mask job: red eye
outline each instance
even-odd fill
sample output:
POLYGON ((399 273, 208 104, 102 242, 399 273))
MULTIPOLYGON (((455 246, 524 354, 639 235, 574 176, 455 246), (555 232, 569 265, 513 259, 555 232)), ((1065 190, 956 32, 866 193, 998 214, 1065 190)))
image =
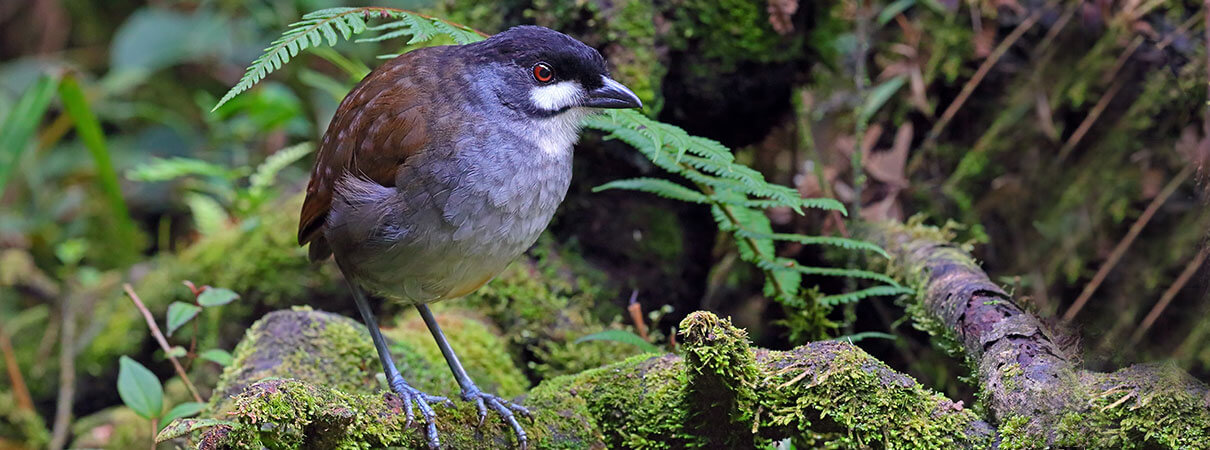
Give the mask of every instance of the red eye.
POLYGON ((533 76, 538 82, 545 83, 552 81, 554 77, 554 71, 547 63, 539 63, 533 66, 533 76))

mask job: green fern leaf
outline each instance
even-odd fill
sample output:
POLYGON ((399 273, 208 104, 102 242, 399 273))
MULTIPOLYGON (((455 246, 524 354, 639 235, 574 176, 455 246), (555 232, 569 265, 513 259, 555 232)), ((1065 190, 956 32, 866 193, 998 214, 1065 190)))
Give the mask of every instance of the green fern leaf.
POLYGON ((664 179, 646 178, 635 178, 615 181, 593 188, 593 192, 615 189, 635 190, 655 194, 662 197, 686 202, 703 204, 709 202, 709 198, 698 192, 664 179))
POLYGON ((876 286, 848 293, 820 297, 817 301, 824 305, 833 306, 848 303, 856 302, 866 298, 878 296, 889 296, 906 294, 910 294, 914 292, 913 290, 899 286, 876 286))
POLYGON ((380 31, 390 28, 402 28, 397 32, 387 33, 366 41, 377 41, 410 34, 414 37, 409 43, 427 42, 437 35, 447 35, 457 42, 466 43, 482 40, 485 36, 469 28, 442 20, 399 9, 379 7, 358 7, 354 8, 331 8, 317 11, 304 15, 301 20, 293 24, 258 57, 247 69, 244 75, 219 101, 211 111, 216 110, 237 95, 249 89, 268 75, 286 64, 301 51, 315 47, 336 45, 342 37, 347 40, 368 30, 380 31), (387 27, 368 27, 365 20, 371 17, 395 19, 400 25, 391 24, 387 27))
POLYGON ((806 275, 812 275, 842 277, 868 279, 882 282, 892 286, 899 287, 900 285, 897 281, 887 275, 865 270, 828 267, 824 267, 802 266, 795 261, 783 258, 779 258, 773 261, 765 260, 757 262, 758 267, 765 270, 788 270, 797 272, 806 275))
POLYGON ((190 175, 216 177, 227 179, 235 179, 242 175, 240 170, 231 169, 225 166, 191 158, 174 157, 166 159, 160 158, 153 158, 149 161, 138 165, 126 172, 126 178, 133 181, 148 182, 166 181, 190 175))
POLYGON ((309 142, 305 142, 281 149, 271 155, 257 167, 254 173, 249 177, 250 187, 253 191, 262 190, 271 186, 278 172, 312 152, 312 146, 309 142))
POLYGON ((884 257, 890 257, 880 246, 864 241, 840 237, 824 236, 809 236, 796 234, 780 233, 759 233, 746 230, 737 230, 736 236, 758 239, 768 239, 800 243, 806 245, 828 245, 853 250, 864 250, 874 252, 884 257))
POLYGON ((215 200, 211 197, 197 193, 190 193, 185 196, 184 200, 189 208, 198 231, 203 235, 213 235, 224 229, 230 221, 229 215, 223 207, 215 200))

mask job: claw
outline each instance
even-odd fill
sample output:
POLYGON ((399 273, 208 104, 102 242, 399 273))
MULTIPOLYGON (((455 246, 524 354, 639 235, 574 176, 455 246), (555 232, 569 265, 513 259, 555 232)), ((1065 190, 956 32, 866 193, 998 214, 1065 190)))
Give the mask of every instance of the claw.
POLYGON ((467 401, 475 401, 479 411, 480 418, 479 425, 483 425, 486 415, 486 407, 489 407, 504 419, 504 421, 514 430, 520 449, 526 449, 528 442, 527 435, 516 418, 517 414, 532 420, 532 415, 529 410, 522 406, 494 395, 481 392, 476 389, 472 391, 463 391, 462 398, 467 401))
POLYGON ((400 396, 405 406, 406 418, 408 428, 412 425, 414 418, 412 403, 416 403, 426 423, 426 437, 428 441, 428 446, 432 449, 440 449, 440 443, 437 432, 435 414, 429 403, 442 403, 448 405, 452 404, 447 398, 424 393, 406 383, 400 376, 390 383, 393 391, 400 396))

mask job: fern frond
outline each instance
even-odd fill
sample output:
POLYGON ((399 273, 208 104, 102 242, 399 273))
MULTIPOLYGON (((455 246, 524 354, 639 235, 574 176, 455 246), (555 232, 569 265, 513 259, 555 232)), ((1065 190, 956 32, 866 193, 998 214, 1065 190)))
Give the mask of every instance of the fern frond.
POLYGON ((785 270, 794 271, 806 275, 816 275, 867 279, 882 282, 895 287, 901 286, 897 281, 887 275, 865 270, 829 267, 802 266, 793 260, 782 258, 778 258, 775 260, 763 260, 756 263, 757 266, 765 270, 785 270))
POLYGON ((358 42, 373 42, 410 35, 409 45, 427 42, 440 35, 448 36, 458 43, 468 43, 484 39, 486 36, 468 27, 406 10, 382 7, 326 8, 307 14, 299 21, 293 24, 252 63, 241 78, 219 101, 211 111, 216 110, 235 96, 249 89, 269 74, 279 69, 304 50, 325 45, 334 46, 341 38, 347 40, 368 30, 372 31, 395 30, 372 38, 358 40, 358 42), (376 17, 396 21, 368 28, 366 21, 376 17))
POLYGON ((153 158, 149 161, 134 167, 126 172, 126 177, 132 181, 151 182, 166 181, 190 175, 217 177, 227 179, 235 179, 242 175, 240 170, 232 169, 222 165, 196 159, 179 157, 171 158, 153 158))
POLYGON ((254 190, 261 190, 271 186, 278 172, 312 152, 313 146, 308 142, 305 142, 281 149, 271 155, 257 167, 254 173, 249 177, 250 187, 254 190))
POLYGON ((230 221, 230 217, 227 212, 216 200, 209 196, 197 193, 190 193, 185 196, 184 201, 189 208, 196 228, 201 234, 206 236, 213 235, 225 228, 230 221))
POLYGON ((876 286, 848 293, 824 296, 816 300, 822 304, 832 306, 848 303, 856 302, 869 297, 882 296, 889 296, 906 294, 910 294, 914 292, 913 290, 905 287, 897 286, 876 286))
POLYGON ((889 258, 889 255, 880 247, 875 244, 868 242, 859 240, 840 237, 826 236, 810 236, 797 234, 781 233, 760 233, 742 229, 736 231, 736 235, 742 237, 747 237, 755 239, 767 239, 794 242, 806 245, 828 245, 853 250, 863 250, 870 251, 889 258))
POLYGON ((633 190, 651 193, 665 198, 687 202, 703 204, 709 202, 709 198, 698 192, 664 179, 646 178, 633 178, 610 182, 593 188, 593 192, 615 189, 633 190))

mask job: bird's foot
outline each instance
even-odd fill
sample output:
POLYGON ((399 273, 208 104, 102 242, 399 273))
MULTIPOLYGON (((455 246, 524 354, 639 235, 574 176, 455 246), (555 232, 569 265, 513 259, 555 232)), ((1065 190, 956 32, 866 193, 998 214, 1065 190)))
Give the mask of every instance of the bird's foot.
POLYGON ((450 407, 453 403, 445 397, 427 394, 411 386, 401 376, 397 375, 390 382, 392 390, 400 396, 405 407, 406 417, 406 426, 410 427, 414 421, 413 401, 417 406, 426 424, 426 436, 429 447, 433 449, 440 448, 440 442, 437 434, 435 414, 430 403, 442 403, 450 407))
POLYGON ((475 402, 478 409, 479 419, 479 426, 483 424, 486 417, 488 408, 494 411, 499 415, 513 428, 520 448, 526 450, 528 441, 526 433, 515 416, 520 415, 532 421, 532 415, 528 409, 520 405, 492 394, 483 392, 476 387, 470 388, 462 391, 462 400, 475 402))

